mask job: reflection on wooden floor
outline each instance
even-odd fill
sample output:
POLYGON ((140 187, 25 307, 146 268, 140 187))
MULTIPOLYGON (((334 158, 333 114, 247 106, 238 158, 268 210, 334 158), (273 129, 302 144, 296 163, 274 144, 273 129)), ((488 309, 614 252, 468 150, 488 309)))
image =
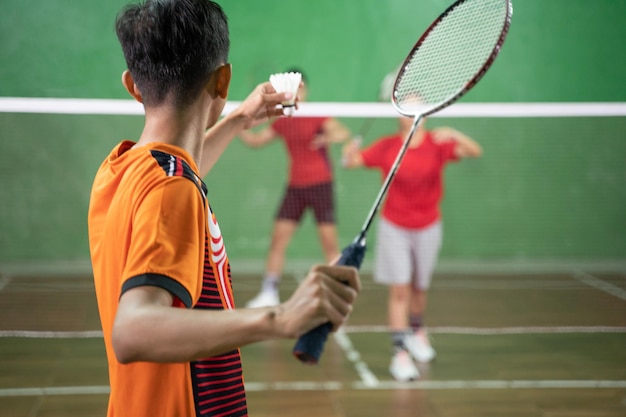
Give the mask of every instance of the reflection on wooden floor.
MULTIPOLYGON (((595 274, 589 270, 585 273, 488 275, 472 274, 437 274, 432 286, 427 321, 438 356, 434 363, 420 366, 421 380, 404 384, 393 382, 387 370, 390 358, 390 340, 385 328, 386 290, 364 275, 364 288, 348 325, 329 340, 319 366, 304 366, 291 357, 292 341, 270 341, 242 348, 251 416, 406 417, 492 417, 626 417, 626 274, 595 274)), ((3 277, 0 292, 0 417, 105 416, 108 390, 105 359, 91 277, 3 277)), ((240 306, 255 294, 259 284, 258 276, 235 277, 236 300, 240 306)), ((296 287, 291 277, 280 286, 284 298, 296 287)))

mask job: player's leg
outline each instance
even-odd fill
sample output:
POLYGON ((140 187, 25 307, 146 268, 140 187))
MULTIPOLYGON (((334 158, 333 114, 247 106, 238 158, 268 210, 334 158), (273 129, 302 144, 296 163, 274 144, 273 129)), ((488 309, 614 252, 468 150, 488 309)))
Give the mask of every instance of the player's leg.
POLYGON ((336 225, 333 223, 319 223, 317 226, 318 235, 322 249, 326 262, 330 264, 336 261, 339 255, 338 239, 336 225))
POLYGON ((387 285, 389 289, 387 312, 392 346, 392 357, 389 370, 393 377, 399 381, 407 381, 419 378, 419 373, 409 354, 405 345, 406 334, 409 329, 408 316, 411 292, 411 258, 409 241, 404 230, 381 218, 378 225, 374 270, 374 281, 387 285))
POLYGON ((293 220, 285 219, 277 219, 274 224, 274 225, 266 267, 266 274, 280 277, 285 263, 285 254, 292 237, 298 228, 299 223, 293 220))
POLYGON ((415 360, 422 362, 430 362, 435 358, 436 353, 431 344, 424 323, 427 301, 427 297, 442 241, 442 226, 440 221, 420 231, 415 233, 413 237, 413 255, 415 262, 413 281, 411 288, 412 293, 409 311, 409 320, 412 331, 405 342, 408 349, 415 360))
POLYGON ((339 249, 336 224, 335 215, 335 206, 334 201, 333 186, 331 182, 327 182, 309 187, 307 194, 307 205, 312 208, 317 226, 318 236, 325 259, 327 263, 332 263, 339 257, 339 249))
POLYGON ((301 190, 289 187, 286 191, 281 206, 280 206, 274 222, 268 255, 266 261, 266 269, 261 290, 255 297, 246 304, 247 307, 260 307, 277 305, 280 301, 278 288, 285 261, 285 253, 293 235, 296 231, 298 227, 304 211, 305 205, 301 194, 301 190))

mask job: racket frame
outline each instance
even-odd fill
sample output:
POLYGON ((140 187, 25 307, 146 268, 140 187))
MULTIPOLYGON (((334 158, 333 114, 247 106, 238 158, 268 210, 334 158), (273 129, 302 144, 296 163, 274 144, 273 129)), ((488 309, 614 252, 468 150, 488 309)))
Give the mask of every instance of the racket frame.
MULTIPOLYGON (((422 112, 420 116, 425 117, 435 113, 450 105, 459 99, 475 86, 486 73, 493 63, 498 55, 509 31, 513 9, 511 0, 502 0, 507 2, 507 10, 500 35, 491 53, 482 66, 476 73, 459 91, 429 110, 422 112)), ((416 50, 418 50, 429 35, 446 16, 456 8, 462 4, 472 0, 458 0, 450 6, 436 19, 431 24, 421 36, 407 55, 401 66, 396 78, 392 92, 392 104, 399 113, 405 116, 416 117, 416 113, 409 113, 401 109, 397 104, 395 100, 395 91, 397 91, 400 80, 416 50)))

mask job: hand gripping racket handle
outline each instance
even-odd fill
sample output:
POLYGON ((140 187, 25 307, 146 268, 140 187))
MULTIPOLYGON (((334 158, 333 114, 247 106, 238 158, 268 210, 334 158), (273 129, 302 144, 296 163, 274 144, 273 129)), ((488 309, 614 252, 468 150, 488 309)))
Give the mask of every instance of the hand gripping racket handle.
MULTIPOLYGON (((322 353, 328 336, 332 328, 332 324, 327 322, 311 330, 299 338, 294 347, 293 352, 294 356, 302 362, 306 364, 317 364, 322 353)), ((343 249, 341 256, 335 265, 340 265, 353 266, 359 269, 364 258, 366 247, 365 236, 359 236, 350 245, 343 249)))

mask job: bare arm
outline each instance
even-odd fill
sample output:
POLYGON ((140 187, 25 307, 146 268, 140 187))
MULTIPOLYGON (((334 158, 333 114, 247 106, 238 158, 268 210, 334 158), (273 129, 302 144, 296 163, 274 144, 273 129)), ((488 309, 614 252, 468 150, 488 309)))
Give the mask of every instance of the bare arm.
POLYGON ((442 128, 437 128, 432 131, 436 142, 442 142, 450 140, 454 140, 457 144, 455 148, 455 153, 458 158, 464 158, 468 157, 475 158, 482 156, 482 149, 480 145, 468 136, 459 131, 449 127, 440 127, 442 128))
POLYGON ((342 166, 346 168, 355 168, 360 167, 364 165, 362 156, 360 151, 361 139, 360 137, 356 137, 345 144, 342 149, 342 166))
POLYGON ((315 148, 329 144, 342 143, 351 138, 351 134, 350 130, 335 118, 328 118, 323 125, 323 131, 315 137, 311 145, 315 148))
POLYGON ((258 131, 244 130, 239 133, 239 137, 246 145, 254 148, 263 146, 267 144, 279 136, 277 134, 269 125, 261 130, 258 131))
POLYGON ((201 176, 204 177, 212 168, 233 138, 245 130, 279 116, 283 115, 283 109, 278 105, 287 98, 288 93, 276 93, 270 83, 266 82, 258 85, 248 97, 243 101, 239 107, 219 121, 205 133, 201 160, 199 166, 201 176))
POLYGON ((276 307, 253 309, 240 309, 219 311, 193 310, 172 307, 172 295, 167 291, 158 287, 142 286, 127 291, 120 299, 113 329, 113 346, 116 356, 121 363, 140 361, 163 362, 184 362, 199 358, 213 356, 258 341, 280 338, 296 338, 323 323, 331 321, 335 330, 345 322, 350 313, 360 287, 358 273, 355 268, 342 266, 315 266, 288 301, 276 307))

